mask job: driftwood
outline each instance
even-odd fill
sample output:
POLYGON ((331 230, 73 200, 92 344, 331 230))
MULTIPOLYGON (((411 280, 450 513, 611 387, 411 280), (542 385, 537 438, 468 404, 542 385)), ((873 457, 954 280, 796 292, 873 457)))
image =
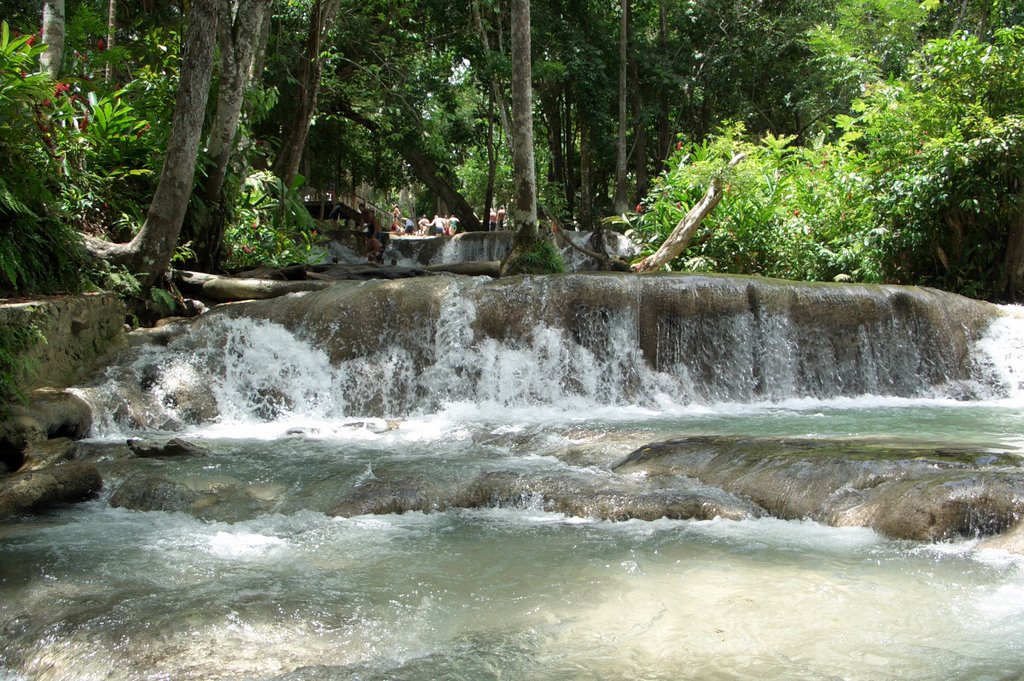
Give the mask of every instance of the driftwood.
MULTIPOLYGON (((633 270, 639 273, 655 271, 660 269, 675 258, 687 248, 697 228, 705 217, 717 206, 723 196, 721 176, 716 175, 711 181, 705 194, 676 225, 673 231, 656 252, 634 265, 633 270)), ((745 158, 745 154, 741 153, 734 155, 726 167, 731 168, 735 166, 745 158)))
POLYGON ((423 269, 429 272, 443 272, 462 275, 473 276, 487 276, 498 279, 500 271, 500 261, 466 261, 468 262, 441 264, 428 266, 423 269))
MULTIPOLYGON (((605 253, 601 253, 587 248, 581 244, 579 244, 565 234, 563 229, 553 222, 553 232, 562 242, 578 252, 602 264, 603 268, 608 271, 620 271, 625 272, 630 271, 628 263, 620 258, 610 256, 605 253)), ((599 238, 603 239, 603 231, 598 231, 593 233, 602 235, 599 238)))
POLYGON ((296 281, 224 277, 196 272, 176 271, 175 280, 183 290, 207 300, 217 302, 227 302, 254 299, 264 299, 276 297, 289 293, 321 289, 330 286, 332 282, 316 281, 296 281))

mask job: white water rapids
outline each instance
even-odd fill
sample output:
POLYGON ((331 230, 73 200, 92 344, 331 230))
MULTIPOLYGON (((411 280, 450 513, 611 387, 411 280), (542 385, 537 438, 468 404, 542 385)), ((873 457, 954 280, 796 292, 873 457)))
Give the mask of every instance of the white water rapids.
MULTIPOLYGON (((444 481, 465 471, 507 470, 600 476, 637 446, 685 433, 818 438, 891 438, 1017 451, 1024 445, 1024 316, 1009 307, 976 345, 978 378, 970 385, 928 387, 912 395, 884 395, 885 371, 873 378, 881 393, 809 397, 793 390, 799 373, 780 350, 761 371, 772 380, 757 400, 742 386, 720 396, 680 369, 654 369, 641 362, 630 325, 613 323, 605 353, 559 329, 537 327, 526 342, 472 341, 467 330, 475 310, 462 298, 445 301, 426 363, 415 361, 406 340, 385 338, 366 356, 333 363, 325 350, 278 324, 237 317, 144 351, 83 395, 108 408, 92 432, 96 447, 132 436, 163 438, 178 434, 207 448, 205 456, 182 459, 100 459, 109 487, 99 500, 0 527, 0 679, 396 679, 865 680, 907 679, 1010 680, 1024 676, 1024 562, 1017 556, 980 548, 976 538, 935 544, 888 540, 870 530, 773 519, 609 522, 547 512, 535 497, 484 508, 338 518, 310 509, 326 490, 401 475, 444 481), (112 508, 109 499, 119 481, 137 475, 173 479, 196 490, 225 490, 211 513, 112 508)), ((733 343, 750 331, 736 327, 733 343)))

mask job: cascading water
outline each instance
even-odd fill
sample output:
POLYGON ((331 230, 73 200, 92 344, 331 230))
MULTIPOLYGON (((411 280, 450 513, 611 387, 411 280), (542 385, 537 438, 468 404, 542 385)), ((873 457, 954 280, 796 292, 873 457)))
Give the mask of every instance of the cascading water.
POLYGON ((622 458, 647 443, 690 435, 740 448, 751 442, 906 442, 1010 461, 1023 443, 1024 315, 925 290, 795 285, 740 279, 579 275, 502 281, 436 278, 348 285, 272 301, 226 306, 176 331, 167 342, 136 349, 90 385, 80 387, 99 417, 85 449, 102 469, 106 488, 98 500, 0 529, 0 678, 227 679, 1017 679, 1024 670, 1024 562, 971 536, 935 543, 890 539, 870 529, 771 518, 748 499, 680 475, 615 471, 622 458), (129 457, 122 444, 127 435, 161 442, 174 434, 202 446, 203 454, 182 459, 129 457))

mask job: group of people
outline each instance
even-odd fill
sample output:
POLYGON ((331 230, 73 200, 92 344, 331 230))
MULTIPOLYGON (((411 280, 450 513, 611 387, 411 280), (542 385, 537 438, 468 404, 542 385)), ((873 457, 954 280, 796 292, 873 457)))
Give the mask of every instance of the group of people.
MULTIPOLYGON (((452 214, 446 215, 435 214, 432 220, 422 214, 417 222, 408 217, 403 216, 398 206, 394 205, 390 211, 384 215, 390 217, 390 228, 385 230, 373 209, 364 204, 360 206, 358 227, 364 234, 365 253, 369 262, 383 264, 384 253, 391 235, 426 236, 457 235, 461 227, 458 217, 452 214)), ((488 231, 505 229, 506 207, 503 205, 496 209, 492 207, 489 212, 488 221, 488 231)))
POLYGON ((452 236, 460 232, 460 222, 457 216, 450 214, 446 216, 435 214, 434 219, 428 219, 425 215, 421 215, 417 223, 415 230, 407 233, 419 236, 434 236, 447 235, 452 236))
POLYGON ((504 224, 506 216, 506 207, 503 205, 496 210, 492 206, 489 213, 488 230, 489 231, 503 230, 505 228, 504 224))

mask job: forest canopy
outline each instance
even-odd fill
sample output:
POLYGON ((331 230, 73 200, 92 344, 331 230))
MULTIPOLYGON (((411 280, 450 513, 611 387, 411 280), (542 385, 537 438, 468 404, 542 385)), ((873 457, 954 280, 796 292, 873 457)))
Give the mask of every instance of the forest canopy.
MULTIPOLYGON (((673 270, 756 274, 794 279, 926 284, 990 300, 1015 301, 1024 293, 1024 8, 1022 0, 627 0, 618 3, 555 0, 531 3, 533 140, 541 223, 565 228, 623 230, 651 255, 714 181, 721 182, 723 197, 669 268, 673 270)), ((171 234, 165 257, 176 266, 220 272, 309 261, 323 257, 323 230, 313 217, 336 202, 399 207, 405 216, 451 212, 469 229, 485 228, 490 208, 513 203, 510 39, 514 17, 507 1, 197 0, 163 3, 148 0, 0 0, 0 293, 21 294, 112 288, 138 295, 161 282, 167 266, 117 246, 171 234), (168 178, 170 160, 189 171, 168 178), (180 199, 181 217, 168 208, 180 199)))

